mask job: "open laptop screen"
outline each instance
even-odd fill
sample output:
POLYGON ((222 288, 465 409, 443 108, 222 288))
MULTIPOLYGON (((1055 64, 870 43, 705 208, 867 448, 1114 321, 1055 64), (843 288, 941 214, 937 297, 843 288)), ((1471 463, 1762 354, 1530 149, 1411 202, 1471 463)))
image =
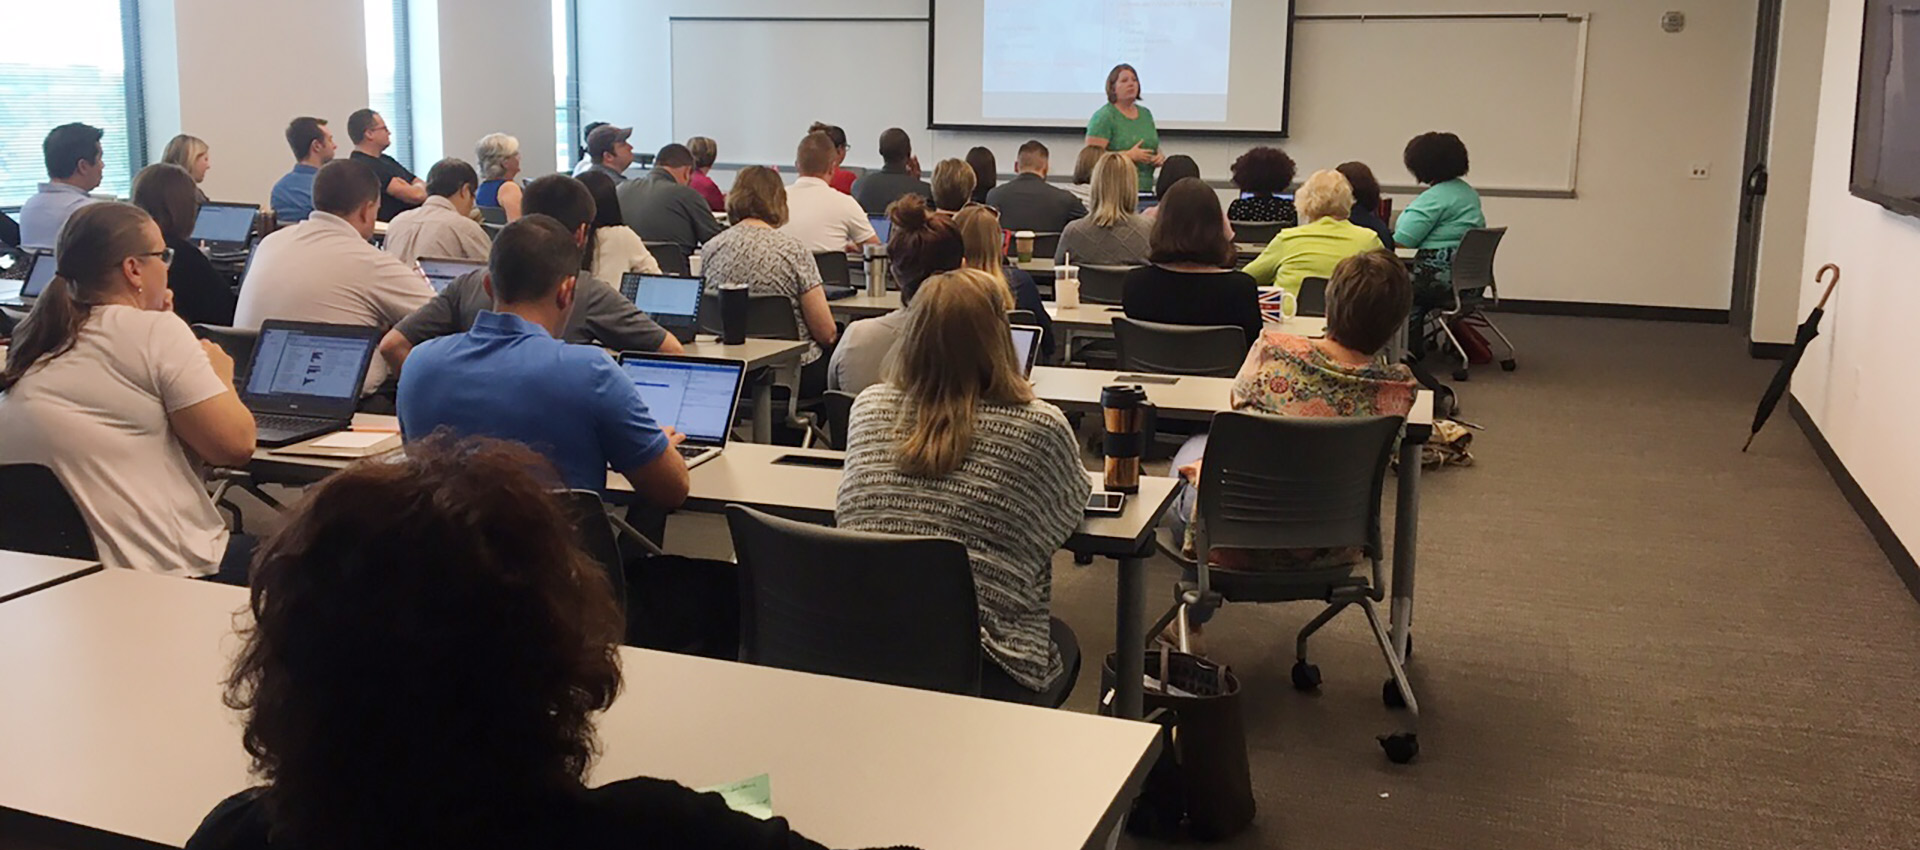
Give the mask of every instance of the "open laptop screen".
POLYGON ((322 416, 343 409, 350 414, 356 402, 378 336, 375 328, 317 326, 309 324, 289 327, 275 321, 264 325, 255 345, 245 394, 251 408, 263 403, 280 411, 322 416))
POLYGON ((435 292, 440 292, 456 278, 473 271, 485 269, 488 263, 479 261, 421 257, 416 260, 417 265, 435 292))
POLYGON ((700 278, 625 273, 621 283, 622 294, 630 297, 638 308, 651 317, 674 316, 693 317, 697 315, 701 297, 703 284, 700 278))
POLYGON ((1020 363, 1022 375, 1030 375, 1039 346, 1043 330, 1037 326, 1019 325, 1012 325, 1011 330, 1012 343, 1020 363))
POLYGON ((246 243, 258 210, 255 206, 240 204, 204 203, 199 206, 198 215, 190 239, 197 242, 246 243))
POLYGON ((33 263, 20 292, 21 298, 37 298, 43 293, 55 274, 57 267, 54 255, 50 252, 36 251, 32 255, 33 263))
POLYGON ((714 361, 644 356, 623 357, 621 365, 637 388, 651 415, 658 424, 670 426, 686 435, 690 443, 723 444, 732 423, 745 365, 739 361, 714 361))
POLYGON ((869 215, 869 221, 879 240, 883 244, 887 243, 890 238, 891 222, 885 215, 869 215))

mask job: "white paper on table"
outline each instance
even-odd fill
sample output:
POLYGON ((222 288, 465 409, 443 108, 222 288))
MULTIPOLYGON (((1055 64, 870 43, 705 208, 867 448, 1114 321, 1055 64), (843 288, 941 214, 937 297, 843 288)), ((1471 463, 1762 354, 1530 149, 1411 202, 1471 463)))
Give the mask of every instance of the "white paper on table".
POLYGON ((374 447, 396 436, 393 432, 339 431, 318 438, 308 444, 308 447, 318 449, 366 449, 374 447))

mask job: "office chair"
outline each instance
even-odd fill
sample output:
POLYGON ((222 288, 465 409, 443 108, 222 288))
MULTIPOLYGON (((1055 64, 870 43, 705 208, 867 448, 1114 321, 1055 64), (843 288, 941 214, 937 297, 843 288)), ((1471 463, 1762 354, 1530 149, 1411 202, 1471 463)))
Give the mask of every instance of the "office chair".
POLYGON ((97 560, 99 555, 89 528, 74 499, 50 468, 37 464, 19 463, 0 465, 0 549, 81 560, 97 560))
POLYGON ((1200 326, 1178 325, 1115 317, 1113 323, 1119 370, 1175 375, 1234 377, 1247 356, 1248 346, 1244 329, 1234 325, 1200 326))
POLYGON ((1503 371, 1514 371, 1517 367, 1516 350, 1510 340, 1491 320, 1486 311, 1488 306, 1498 305, 1497 286, 1493 275, 1495 254, 1508 228, 1475 228, 1467 232, 1455 252, 1451 265, 1452 306, 1429 312, 1430 319, 1438 323, 1438 335, 1443 336, 1460 356, 1460 365, 1453 373, 1454 380, 1469 381, 1469 358, 1453 329, 1455 321, 1465 327, 1480 327, 1490 331, 1506 349, 1506 356, 1498 361, 1503 371))

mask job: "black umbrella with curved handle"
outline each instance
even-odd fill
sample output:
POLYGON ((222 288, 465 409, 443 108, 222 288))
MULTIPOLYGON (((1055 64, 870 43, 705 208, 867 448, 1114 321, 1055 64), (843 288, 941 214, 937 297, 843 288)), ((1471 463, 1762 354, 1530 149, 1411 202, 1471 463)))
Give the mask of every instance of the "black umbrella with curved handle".
POLYGON ((1793 348, 1785 357, 1772 381, 1760 401, 1753 420, 1750 434, 1741 451, 1746 452, 1772 414, 1788 388, 1792 375, 1810 342, 1819 335, 1819 324, 1824 314, 1824 308, 1840 278, 1840 268, 1835 264, 1829 263, 1822 266, 1816 274, 1816 282, 1824 280, 1828 272, 1832 271, 1832 278, 1819 302, 1797 329, 1793 348))

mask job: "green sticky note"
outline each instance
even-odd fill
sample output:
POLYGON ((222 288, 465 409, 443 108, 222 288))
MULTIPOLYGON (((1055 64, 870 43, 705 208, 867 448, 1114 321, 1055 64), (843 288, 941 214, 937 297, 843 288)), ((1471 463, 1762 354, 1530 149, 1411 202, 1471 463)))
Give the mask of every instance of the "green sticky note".
POLYGON ((701 792, 719 793, 733 810, 764 820, 773 818, 771 799, 770 776, 766 773, 754 777, 733 782, 697 789, 701 792))

